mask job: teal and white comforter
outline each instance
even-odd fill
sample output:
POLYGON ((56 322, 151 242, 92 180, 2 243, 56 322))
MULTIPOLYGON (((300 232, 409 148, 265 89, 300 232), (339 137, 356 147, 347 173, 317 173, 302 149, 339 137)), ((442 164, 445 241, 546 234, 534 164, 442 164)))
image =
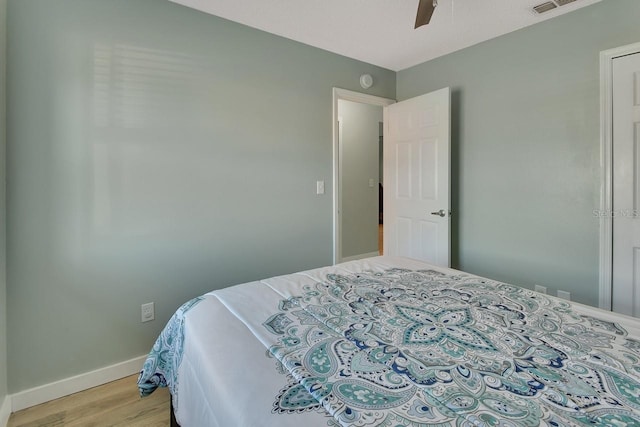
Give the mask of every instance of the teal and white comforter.
MULTIPOLYGON (((236 286, 207 294, 187 312, 183 311, 179 339, 160 338, 150 357, 165 352, 176 362, 168 373, 164 364, 163 378, 173 378, 178 420, 183 427, 212 425, 309 426, 343 425, 356 426, 640 426, 640 331, 638 321, 449 269, 437 268, 414 261, 381 257, 236 286)), ((141 377, 141 390, 147 392, 146 383, 159 375, 148 361, 141 377)))

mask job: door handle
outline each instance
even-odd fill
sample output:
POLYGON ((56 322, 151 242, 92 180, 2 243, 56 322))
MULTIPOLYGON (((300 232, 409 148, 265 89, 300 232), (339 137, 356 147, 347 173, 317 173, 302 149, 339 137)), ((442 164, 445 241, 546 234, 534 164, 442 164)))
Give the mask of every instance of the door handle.
POLYGON ((445 217, 446 215, 446 214, 445 210, 442 209, 436 212, 431 212, 431 215, 437 215, 435 216, 445 217))

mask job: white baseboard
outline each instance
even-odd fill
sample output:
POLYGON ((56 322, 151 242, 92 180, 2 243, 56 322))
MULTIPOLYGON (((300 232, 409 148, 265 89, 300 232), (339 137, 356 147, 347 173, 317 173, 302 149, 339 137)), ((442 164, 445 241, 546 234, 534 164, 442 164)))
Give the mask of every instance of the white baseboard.
POLYGON ((379 256, 380 254, 377 250, 376 252, 372 252, 364 254, 354 255, 356 256, 343 257, 340 262, 345 262, 358 260, 372 257, 379 256))
MULTIPOLYGON (((135 374, 140 371, 147 356, 145 355, 136 358, 72 377, 54 382, 16 393, 10 396, 11 411, 14 412, 72 394, 135 374)), ((0 427, 4 426, 0 422, 0 427)))
POLYGON ((6 396, 4 400, 0 406, 0 427, 6 427, 8 423, 9 418, 11 414, 11 396, 6 396))

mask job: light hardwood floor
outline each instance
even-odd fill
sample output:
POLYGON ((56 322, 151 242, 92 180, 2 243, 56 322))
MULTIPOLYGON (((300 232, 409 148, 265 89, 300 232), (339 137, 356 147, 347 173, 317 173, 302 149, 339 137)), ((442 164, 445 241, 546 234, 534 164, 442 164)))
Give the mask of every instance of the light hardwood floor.
POLYGON ((158 389, 150 396, 143 398, 139 397, 136 381, 137 374, 129 377, 20 411, 12 414, 7 427, 64 426, 134 426, 141 427, 170 426, 170 415, 169 394, 166 388, 158 389))

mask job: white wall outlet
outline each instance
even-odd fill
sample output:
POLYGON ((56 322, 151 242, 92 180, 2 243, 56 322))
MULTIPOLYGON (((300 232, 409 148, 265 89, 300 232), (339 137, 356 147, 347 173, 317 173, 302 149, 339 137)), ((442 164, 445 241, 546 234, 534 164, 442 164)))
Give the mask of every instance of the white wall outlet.
POLYGON ((316 184, 316 193, 319 195, 321 195, 325 193, 325 182, 323 181, 317 181, 316 184))
POLYGON ((543 294, 547 294, 547 288, 543 286, 539 285, 535 285, 534 288, 535 291, 543 294))
POLYGON ((142 304, 141 307, 141 322, 148 322, 154 320, 155 316, 154 309, 154 304, 155 303, 151 302, 150 303, 142 304))
POLYGON ((569 301, 571 300, 571 296, 570 292, 559 290, 557 292, 557 296, 562 299, 569 300, 569 301))

